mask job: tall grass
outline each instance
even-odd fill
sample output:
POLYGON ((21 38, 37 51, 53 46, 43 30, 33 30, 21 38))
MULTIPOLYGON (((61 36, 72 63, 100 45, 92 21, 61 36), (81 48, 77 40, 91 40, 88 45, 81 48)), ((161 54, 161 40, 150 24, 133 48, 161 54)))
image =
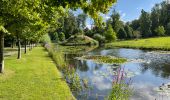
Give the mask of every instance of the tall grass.
POLYGON ((55 45, 54 45, 50 43, 46 43, 45 46, 45 47, 49 53, 49 55, 53 60, 56 64, 58 69, 63 73, 63 78, 65 79, 69 86, 72 92, 76 93, 77 92, 81 91, 82 89, 81 80, 78 74, 77 74, 75 69, 74 66, 70 65, 65 61, 64 57, 64 53, 62 51, 54 49, 56 48, 55 45))
POLYGON ((49 55, 53 60, 56 64, 59 69, 61 70, 67 66, 67 65, 64 59, 64 55, 62 51, 58 50, 55 50, 55 48, 53 44, 49 43, 48 43, 44 45, 46 46, 45 47, 49 53, 49 55))

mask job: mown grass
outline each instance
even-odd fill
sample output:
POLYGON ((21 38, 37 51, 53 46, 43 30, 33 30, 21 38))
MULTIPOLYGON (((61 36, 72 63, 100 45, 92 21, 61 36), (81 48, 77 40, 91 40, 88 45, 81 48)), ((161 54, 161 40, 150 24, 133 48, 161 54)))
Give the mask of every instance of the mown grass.
POLYGON ((159 37, 155 38, 151 38, 145 39, 134 40, 120 41, 107 44, 106 45, 107 48, 119 47, 130 48, 144 49, 159 50, 170 50, 170 37, 159 37))
POLYGON ((22 59, 18 60, 16 59, 16 55, 13 55, 9 57, 5 58, 5 72, 4 74, 0 74, 0 100, 70 100, 74 99, 70 90, 65 81, 62 77, 61 74, 56 67, 54 63, 48 55, 48 54, 43 47, 36 47, 32 51, 25 55, 23 53, 22 59))

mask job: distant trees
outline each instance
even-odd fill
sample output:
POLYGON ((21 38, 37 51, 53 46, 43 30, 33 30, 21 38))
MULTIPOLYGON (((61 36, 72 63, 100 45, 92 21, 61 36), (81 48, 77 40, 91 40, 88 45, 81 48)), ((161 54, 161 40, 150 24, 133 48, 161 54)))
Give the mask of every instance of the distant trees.
POLYGON ((143 10, 142 9, 140 18, 131 22, 130 25, 133 29, 134 31, 138 33, 140 32, 140 34, 138 36, 140 35, 142 37, 146 37, 161 36, 170 35, 170 23, 169 25, 170 21, 170 4, 168 4, 168 3, 164 1, 159 4, 154 4, 156 5, 152 8, 151 13, 146 12, 143 10))

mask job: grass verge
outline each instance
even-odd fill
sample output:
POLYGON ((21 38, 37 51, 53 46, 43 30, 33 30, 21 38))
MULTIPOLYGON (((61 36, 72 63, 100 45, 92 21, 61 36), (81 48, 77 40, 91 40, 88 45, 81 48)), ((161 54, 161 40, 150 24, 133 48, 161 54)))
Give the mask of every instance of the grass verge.
POLYGON ((5 72, 4 74, 0 74, 0 100, 70 100, 74 99, 70 90, 65 81, 62 77, 61 74, 56 67, 54 63, 48 55, 48 54, 43 47, 37 47, 33 49, 33 51, 25 55, 23 54, 22 58, 23 59, 17 60, 15 55, 6 58, 5 61, 5 72))
POLYGON ((119 47, 130 48, 143 49, 158 50, 165 50, 169 51, 170 49, 170 37, 159 37, 155 38, 151 38, 145 39, 134 40, 120 41, 107 44, 106 45, 107 48, 119 47))

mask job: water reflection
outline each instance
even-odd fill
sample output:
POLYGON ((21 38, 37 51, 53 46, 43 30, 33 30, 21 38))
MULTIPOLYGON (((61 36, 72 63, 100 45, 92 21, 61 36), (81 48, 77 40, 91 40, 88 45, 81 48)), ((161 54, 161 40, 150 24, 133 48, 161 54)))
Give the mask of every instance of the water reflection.
POLYGON ((87 55, 108 55, 127 58, 128 60, 134 59, 138 60, 139 59, 143 60, 143 62, 129 62, 122 65, 120 66, 126 68, 124 69, 135 73, 135 76, 133 76, 133 82, 134 94, 131 98, 131 100, 170 100, 170 97, 163 96, 157 93, 154 89, 154 88, 159 87, 162 83, 166 83, 170 82, 169 78, 170 76, 170 54, 161 54, 157 52, 153 52, 140 50, 128 49, 107 49, 99 48, 90 52, 82 54, 66 54, 65 57, 68 62, 76 67, 77 71, 77 72, 82 79, 86 78, 87 79, 89 80, 89 85, 93 87, 90 91, 84 91, 80 93, 77 97, 77 99, 82 100, 85 98, 84 100, 96 100, 96 97, 98 100, 102 100, 107 96, 108 96, 111 91, 113 75, 117 68, 104 64, 98 64, 94 62, 89 60, 85 61, 79 61, 73 58, 78 57, 79 57, 86 54, 87 55), (85 94, 83 93, 88 92, 85 94))

